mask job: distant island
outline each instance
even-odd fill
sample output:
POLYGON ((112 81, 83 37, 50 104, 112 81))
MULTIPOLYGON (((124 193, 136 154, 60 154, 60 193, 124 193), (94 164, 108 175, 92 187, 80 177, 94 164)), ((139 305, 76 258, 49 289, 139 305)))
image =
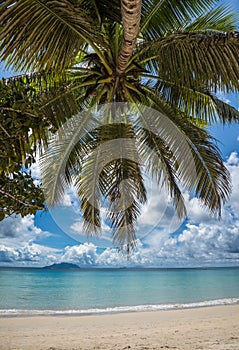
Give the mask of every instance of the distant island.
POLYGON ((72 263, 61 262, 63 263, 58 263, 43 267, 42 269, 49 269, 53 270, 58 269, 77 269, 81 268, 77 265, 72 263))

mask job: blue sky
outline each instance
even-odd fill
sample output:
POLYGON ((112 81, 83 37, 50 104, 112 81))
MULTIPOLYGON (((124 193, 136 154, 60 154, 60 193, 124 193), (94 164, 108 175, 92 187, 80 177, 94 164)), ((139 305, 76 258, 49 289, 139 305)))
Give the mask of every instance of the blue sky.
MULTIPOLYGON (((53 211, 45 213, 38 213, 35 217, 29 216, 22 218, 18 216, 8 218, 0 222, 0 266, 40 266, 63 261, 75 263, 81 266, 100 266, 104 267, 119 266, 165 266, 222 266, 239 265, 239 123, 228 126, 218 125, 211 127, 211 134, 220 141, 218 145, 226 165, 231 173, 233 189, 232 195, 224 207, 221 220, 219 221, 209 216, 206 210, 202 208, 199 201, 185 193, 185 200, 188 210, 188 219, 182 223, 178 222, 171 205, 165 193, 157 189, 154 183, 148 181, 149 199, 148 203, 144 208, 139 220, 137 232, 138 242, 138 247, 129 259, 116 248, 112 246, 109 227, 105 226, 101 238, 87 238, 82 232, 82 222, 79 215, 77 199, 72 191, 66 194, 62 206, 53 211)), ((222 95, 221 98, 238 108, 238 95, 222 95)), ((0 66, 0 76, 12 76, 12 72, 5 72, 0 66)), ((38 167, 34 166, 32 170, 36 177, 40 176, 38 167)), ((233 0, 231 4, 239 10, 239 5, 233 0)))

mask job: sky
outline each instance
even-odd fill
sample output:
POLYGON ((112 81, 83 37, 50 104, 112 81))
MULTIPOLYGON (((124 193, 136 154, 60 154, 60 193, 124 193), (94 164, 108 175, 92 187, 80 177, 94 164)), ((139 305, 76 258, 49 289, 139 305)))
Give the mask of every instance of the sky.
MULTIPOLYGON (((82 221, 80 217, 77 198, 71 189, 65 194, 63 204, 56 209, 45 212, 38 212, 36 216, 30 215, 23 218, 19 216, 10 217, 0 222, 0 266, 45 266, 53 263, 68 262, 77 264, 82 267, 184 267, 217 266, 239 266, 239 123, 228 126, 216 125, 210 128, 211 134, 219 140, 218 144, 224 161, 231 175, 232 183, 232 194, 222 210, 222 216, 220 221, 210 216, 206 209, 202 208, 198 199, 192 198, 185 191, 184 196, 188 212, 187 219, 183 222, 178 221, 166 193, 158 189, 154 182, 147 180, 147 187, 149 195, 148 203, 143 208, 137 227, 137 247, 129 258, 116 247, 112 245, 110 237, 110 230, 105 224, 101 238, 86 237, 82 232, 82 221)), ((238 96, 230 94, 219 97, 238 109, 238 96)), ((39 166, 34 165, 32 171, 33 177, 40 178, 39 166)), ((5 71, 0 66, 0 77, 15 75, 10 71, 5 71)), ((233 0, 231 4, 239 11, 239 5, 233 0)))

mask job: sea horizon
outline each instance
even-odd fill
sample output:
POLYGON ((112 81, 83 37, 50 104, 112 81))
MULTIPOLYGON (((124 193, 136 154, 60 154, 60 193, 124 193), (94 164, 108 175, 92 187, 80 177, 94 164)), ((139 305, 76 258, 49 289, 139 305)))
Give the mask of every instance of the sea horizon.
MULTIPOLYGON (((82 266, 75 264, 73 264, 78 266, 76 268, 68 267, 64 268, 60 267, 58 268, 54 268, 54 270, 75 270, 73 269, 79 270, 77 269, 86 270, 125 270, 123 269, 132 270, 181 270, 179 269, 186 270, 201 270, 206 269, 204 270, 223 269, 239 269, 239 265, 230 265, 232 266, 218 265, 212 266, 206 265, 184 266, 160 266, 162 267, 154 266, 119 266, 104 266, 94 265, 82 266)), ((38 270, 47 269, 53 265, 56 265, 54 264, 50 265, 36 266, 7 266, 3 265, 2 267, 0 264, 0 270, 3 269, 34 269, 38 270)))

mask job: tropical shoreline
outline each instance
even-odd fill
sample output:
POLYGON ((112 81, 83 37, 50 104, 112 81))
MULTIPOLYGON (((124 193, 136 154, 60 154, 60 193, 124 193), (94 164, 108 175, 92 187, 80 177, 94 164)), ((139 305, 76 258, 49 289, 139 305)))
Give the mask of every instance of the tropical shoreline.
POLYGON ((51 317, 60 316, 64 317, 71 316, 94 316, 128 313, 138 313, 163 311, 178 310, 190 309, 211 307, 231 305, 239 305, 239 298, 223 298, 225 299, 208 300, 196 302, 187 303, 161 304, 147 304, 143 305, 121 306, 102 308, 82 309, 51 310, 46 310, 42 309, 37 310, 21 309, 0 309, 0 318, 5 317, 42 317, 47 316, 51 317))
POLYGON ((239 349, 239 343, 238 326, 239 322, 239 305, 228 305, 188 309, 168 310, 113 314, 82 316, 59 316, 11 317, 0 317, 0 335, 1 339, 0 350, 7 350, 12 349, 25 350, 33 349, 40 350, 83 350, 100 349, 104 350, 141 349, 173 349, 184 350, 203 349, 207 350, 216 349, 239 349))

